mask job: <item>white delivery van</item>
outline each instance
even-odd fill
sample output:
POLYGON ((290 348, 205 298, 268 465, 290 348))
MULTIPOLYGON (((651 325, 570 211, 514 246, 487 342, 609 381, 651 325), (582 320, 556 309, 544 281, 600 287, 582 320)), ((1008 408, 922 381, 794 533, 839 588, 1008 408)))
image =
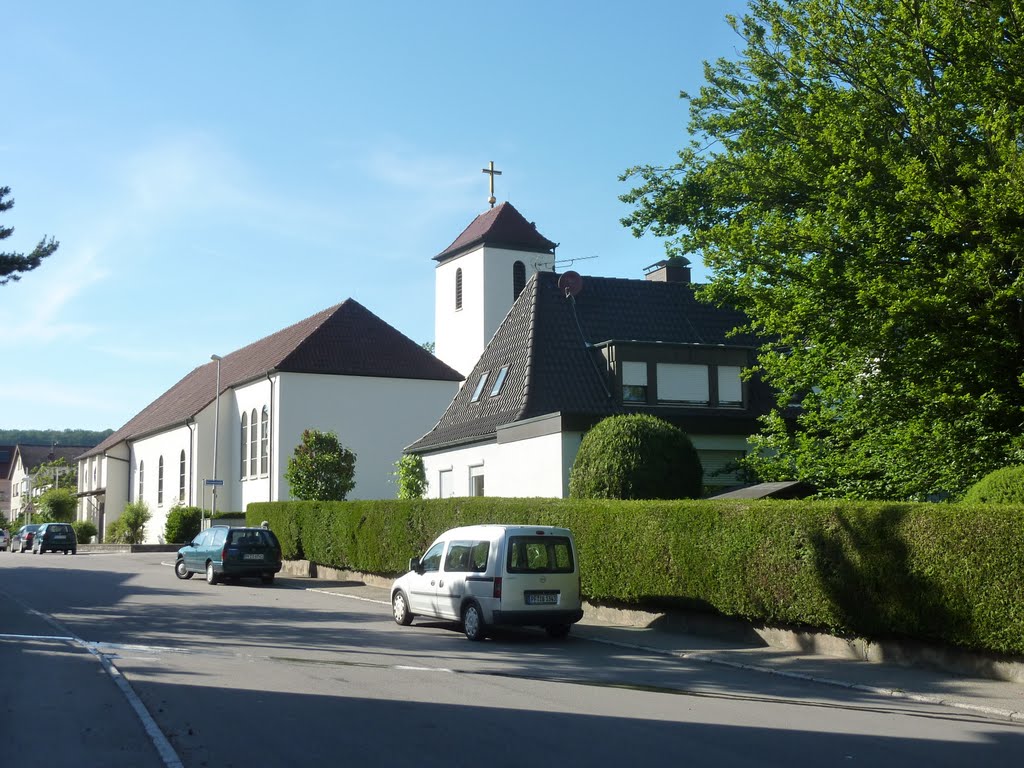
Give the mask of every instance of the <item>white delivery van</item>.
POLYGON ((568 529, 548 526, 478 525, 452 529, 439 536, 422 556, 409 561, 409 572, 394 581, 391 591, 394 620, 405 627, 417 616, 461 622, 469 640, 483 640, 490 626, 541 626, 553 637, 564 637, 569 633, 571 625, 582 618, 579 565, 573 535, 568 529))

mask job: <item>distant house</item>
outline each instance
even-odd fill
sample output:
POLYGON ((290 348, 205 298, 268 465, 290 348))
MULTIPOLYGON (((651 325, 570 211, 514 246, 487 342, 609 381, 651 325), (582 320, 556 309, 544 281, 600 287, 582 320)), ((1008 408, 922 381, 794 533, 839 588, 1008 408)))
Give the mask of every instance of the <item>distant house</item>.
POLYGON ((9 476, 11 462, 16 446, 12 445, 0 445, 0 516, 5 520, 9 520, 11 516, 11 480, 9 476))
POLYGON ((157 542, 162 535, 168 510, 180 504, 211 508, 216 487, 218 511, 243 511, 250 502, 290 499, 284 471, 306 428, 337 432, 341 442, 357 454, 355 486, 349 498, 386 498, 395 496, 392 473, 404 446, 427 429, 456 392, 462 376, 352 299, 348 300, 225 356, 218 363, 213 361, 200 365, 96 447, 79 456, 79 519, 91 519, 102 529, 119 516, 128 502, 145 501, 154 517, 147 527, 147 541, 157 542))
POLYGON ((406 449, 423 457, 431 497, 475 495, 566 497, 569 473, 584 433, 606 415, 647 412, 681 426, 690 436, 704 464, 706 484, 728 486, 740 483, 728 468, 748 451, 747 437, 757 431, 757 418, 771 408, 771 392, 760 380, 742 380, 741 372, 755 363, 757 339, 729 334, 746 319, 738 312, 697 302, 686 263, 664 262, 654 266, 643 280, 555 274, 553 242, 538 235, 507 203, 476 218, 463 248, 450 248, 436 257, 441 263, 437 270, 436 343, 439 357, 467 373, 466 381, 435 426, 406 449), (518 218, 518 242, 496 224, 512 213, 518 218), (465 371, 466 349, 479 349, 474 364, 465 371))
POLYGON ((64 459, 69 468, 74 467, 77 458, 83 451, 88 450, 87 446, 41 445, 29 445, 17 444, 13 449, 7 474, 10 491, 10 507, 9 520, 25 520, 26 513, 30 511, 33 498, 55 483, 56 478, 38 475, 39 466, 64 459))

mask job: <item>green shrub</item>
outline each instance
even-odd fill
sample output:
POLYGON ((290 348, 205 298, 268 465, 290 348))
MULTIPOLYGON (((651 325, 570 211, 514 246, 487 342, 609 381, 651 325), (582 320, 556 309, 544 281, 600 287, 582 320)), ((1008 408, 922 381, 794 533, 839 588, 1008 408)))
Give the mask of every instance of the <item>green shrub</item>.
POLYGON ((97 535, 98 531, 97 526, 92 522, 88 520, 76 521, 71 524, 75 532, 77 540, 79 544, 85 544, 90 543, 93 538, 97 535))
POLYGON ((395 463, 396 471, 393 473, 397 480, 398 486, 398 499, 418 499, 423 497, 427 488, 427 483, 424 464, 421 456, 417 454, 405 454, 395 463))
POLYGON ((1008 503, 1015 504, 1024 503, 1024 466, 1013 466, 996 470, 988 474, 968 489, 964 496, 963 502, 971 504, 984 503, 1008 503))
POLYGON ((175 506, 168 513, 164 533, 164 540, 168 543, 186 543, 192 541, 200 532, 203 512, 201 508, 193 506, 175 506))
POLYGON ((404 572, 409 557, 421 554, 436 536, 451 527, 487 522, 559 525, 573 529, 578 544, 583 592, 590 600, 656 610, 684 606, 777 625, 799 626, 876 639, 903 637, 1001 653, 1024 655, 1024 617, 1018 592, 1024 580, 1024 507, 1019 506, 831 501, 637 501, 483 498, 258 503, 249 505, 246 519, 251 526, 267 519, 280 540, 285 559, 307 558, 323 565, 388 576, 404 572))
POLYGON ((128 544, 142 544, 145 540, 145 527, 151 518, 147 503, 139 501, 127 504, 118 519, 108 525, 106 539, 109 543, 128 544))
POLYGON ((570 474, 569 495, 573 498, 640 499, 675 499, 700 497, 703 490, 703 470, 697 453, 685 432, 663 420, 646 414, 610 416, 600 422, 584 436, 570 474))
POLYGON ((290 486, 291 496, 303 500, 344 500, 355 484, 354 480, 356 455, 341 444, 336 433, 307 429, 302 432, 302 440, 288 460, 284 475, 290 486))

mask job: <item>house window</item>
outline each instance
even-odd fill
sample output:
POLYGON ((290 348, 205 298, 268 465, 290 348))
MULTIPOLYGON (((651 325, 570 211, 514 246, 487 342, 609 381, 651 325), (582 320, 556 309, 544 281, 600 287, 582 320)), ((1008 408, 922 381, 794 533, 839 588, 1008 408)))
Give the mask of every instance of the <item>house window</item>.
POLYGON ((517 260, 513 265, 513 300, 517 299, 525 287, 526 279, 526 270, 523 262, 517 260))
POLYGON ((469 495, 480 497, 484 496, 484 466, 469 467, 469 495))
POLYGON ((700 405, 709 405, 709 371, 707 365, 658 363, 657 368, 657 382, 658 400, 662 401, 700 405))
POLYGON ((439 471, 439 498, 449 498, 454 496, 453 473, 451 469, 439 471))
POLYGON ((490 394, 491 398, 497 396, 501 390, 507 375, 509 366, 506 365, 501 368, 491 389, 490 394))
POLYGON ((138 496, 137 501, 141 501, 143 497, 144 485, 144 461, 140 461, 138 469, 138 496))
POLYGON ((251 412, 250 423, 250 460, 249 471, 250 477, 255 477, 257 473, 257 461, 258 439, 257 426, 258 422, 257 412, 254 407, 251 412))
POLYGON ((741 368, 737 366, 718 366, 717 370, 718 388, 718 405, 725 407, 741 407, 743 403, 741 373, 741 368))
POLYGON ((158 461, 158 491, 157 500, 158 506, 163 504, 164 473, 164 462, 162 454, 158 461))
POLYGON ((481 374, 471 397, 471 402, 477 402, 480 398, 490 371, 486 371, 481 374))
POLYGON ((628 402, 647 403, 648 381, 647 364, 643 362, 624 362, 622 369, 623 402, 628 402))
POLYGON ((455 285, 455 306, 456 310, 462 310, 462 291, 463 281, 461 268, 456 268, 455 285))
POLYGON ((185 452, 183 449, 180 453, 179 464, 179 490, 178 499, 179 503, 183 503, 185 499, 186 467, 186 459, 185 452))
POLYGON ((248 413, 243 412, 241 418, 241 429, 240 452, 241 461, 240 470, 240 477, 245 480, 247 473, 248 441, 248 413))
POLYGON ((260 449, 260 468, 261 474, 268 475, 269 467, 269 412, 267 406, 262 407, 261 422, 260 449))

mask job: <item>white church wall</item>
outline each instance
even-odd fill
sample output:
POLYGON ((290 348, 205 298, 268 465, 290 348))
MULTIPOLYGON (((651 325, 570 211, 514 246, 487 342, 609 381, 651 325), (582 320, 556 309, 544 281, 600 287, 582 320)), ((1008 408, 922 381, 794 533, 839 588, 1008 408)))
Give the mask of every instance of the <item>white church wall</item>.
POLYGON ((275 454, 273 440, 275 410, 271 401, 273 386, 271 379, 262 378, 251 383, 234 389, 233 418, 227 428, 227 446, 223 444, 229 463, 225 470, 225 484, 231 483, 232 511, 244 512, 249 503, 273 500, 273 475, 275 454), (250 422, 245 449, 246 453, 245 476, 242 475, 241 419, 244 412, 250 422), (267 411, 268 430, 266 470, 263 465, 262 420, 264 407, 267 411), (256 415, 257 425, 255 441, 256 455, 255 468, 251 461, 253 438, 251 419, 254 411, 256 415))
POLYGON ((278 395, 277 468, 280 500, 291 498, 282 474, 301 439, 303 430, 309 428, 336 432, 341 443, 356 454, 356 484, 349 499, 378 499, 395 498, 397 490, 393 475, 395 462, 401 457, 403 448, 429 431, 456 393, 457 383, 424 380, 299 374, 281 374, 278 395))
POLYGON ((132 501, 142 501, 147 504, 151 517, 145 528, 145 544, 164 543, 164 533, 168 511, 179 503, 180 461, 181 451, 186 453, 186 499, 189 480, 188 456, 191 442, 191 430, 183 424, 131 443, 132 486, 129 490, 132 501), (139 471, 140 463, 144 465, 140 496, 139 471), (160 460, 163 459, 163 476, 161 485, 160 470, 160 460))

